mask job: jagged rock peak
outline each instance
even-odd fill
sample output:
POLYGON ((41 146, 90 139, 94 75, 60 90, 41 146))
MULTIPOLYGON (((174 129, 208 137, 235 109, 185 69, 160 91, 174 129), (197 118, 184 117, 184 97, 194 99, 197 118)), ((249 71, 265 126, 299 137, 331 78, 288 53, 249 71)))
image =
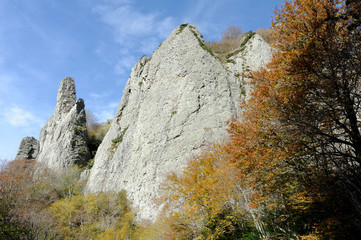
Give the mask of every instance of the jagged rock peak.
POLYGON ((250 83, 251 79, 245 78, 242 75, 250 70, 253 71, 257 71, 262 68, 266 68, 267 64, 272 60, 272 54, 273 50, 269 44, 259 35, 253 32, 243 33, 243 38, 241 38, 241 43, 240 47, 233 52, 228 54, 228 58, 225 65, 229 71, 233 72, 235 76, 238 76, 242 82, 242 93, 246 96, 246 100, 250 96, 250 92, 252 91, 250 83))
POLYGON ((15 160, 28 159, 34 159, 37 157, 39 150, 39 144, 38 140, 33 137, 26 137, 24 138, 23 138, 20 144, 15 160))
POLYGON ((69 112, 76 102, 76 89, 74 79, 70 77, 65 77, 61 82, 59 88, 57 96, 57 102, 56 107, 54 113, 54 115, 60 115, 65 114, 69 112))
POLYGON ((253 71, 257 71, 265 67, 271 61, 272 57, 272 49, 270 45, 259 35, 253 32, 249 32, 244 34, 243 38, 241 40, 242 43, 239 49, 235 50, 233 53, 229 54, 229 60, 227 66, 230 70, 239 73, 245 72, 245 69, 249 69, 253 71))
POLYGON ((48 167, 55 170, 64 170, 74 164, 84 166, 89 159, 90 154, 86 142, 87 133, 86 124, 85 105, 83 99, 76 100, 76 96, 74 78, 66 77, 61 81, 57 97, 57 104, 54 113, 40 132, 39 140, 40 148, 38 156, 36 160, 43 163, 48 167))
POLYGON ((135 65, 123 93, 122 99, 108 132, 97 151, 86 188, 87 193, 95 193, 103 191, 118 191, 125 189, 134 206, 138 211, 139 218, 150 219, 155 219, 162 207, 154 203, 154 199, 158 194, 159 187, 169 173, 173 171, 180 172, 187 163, 188 159, 201 152, 207 144, 220 141, 227 136, 227 120, 238 116, 241 99, 239 79, 235 78, 234 74, 227 71, 205 46, 201 35, 195 26, 187 24, 176 28, 154 53, 151 58, 143 57, 135 65))

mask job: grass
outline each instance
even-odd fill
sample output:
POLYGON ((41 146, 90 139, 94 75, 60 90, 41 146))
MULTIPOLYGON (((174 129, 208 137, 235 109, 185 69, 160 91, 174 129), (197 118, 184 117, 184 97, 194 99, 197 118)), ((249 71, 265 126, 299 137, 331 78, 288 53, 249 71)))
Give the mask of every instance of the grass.
POLYGON ((215 56, 211 48, 204 44, 204 43, 199 37, 197 33, 196 33, 192 28, 191 31, 197 39, 199 43, 200 46, 205 50, 210 53, 211 56, 215 57, 215 56))
POLYGON ((127 126, 123 131, 122 131, 120 136, 112 140, 113 144, 115 144, 119 143, 123 141, 123 138, 128 128, 127 126))
POLYGON ((248 42, 255 34, 255 32, 250 31, 245 34, 247 34, 240 46, 237 50, 226 55, 227 60, 228 59, 235 55, 236 55, 241 52, 244 51, 245 47, 248 42))
POLYGON ((243 85, 241 88, 241 93, 245 98, 246 96, 246 91, 243 85))
POLYGON ((76 134, 78 134, 86 132, 87 130, 85 126, 75 126, 73 129, 76 134))
POLYGON ((86 169, 91 169, 93 167, 94 163, 94 158, 92 159, 90 159, 87 164, 86 169))
POLYGON ((227 63, 231 63, 236 64, 235 60, 231 59, 227 59, 226 62, 227 63))
POLYGON ((185 28, 190 24, 187 23, 185 24, 181 24, 177 33, 177 35, 181 33, 182 33, 182 32, 184 29, 185 28))

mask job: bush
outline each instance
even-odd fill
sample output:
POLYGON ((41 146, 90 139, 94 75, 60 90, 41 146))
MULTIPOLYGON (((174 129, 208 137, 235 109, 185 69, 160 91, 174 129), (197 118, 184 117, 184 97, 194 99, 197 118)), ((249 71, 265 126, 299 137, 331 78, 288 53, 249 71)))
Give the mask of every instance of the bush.
POLYGON ((240 40, 242 31, 240 27, 233 26, 229 26, 224 32, 222 36, 222 40, 220 41, 209 41, 205 43, 214 53, 221 61, 221 62, 225 62, 226 60, 226 55, 230 52, 232 52, 236 50, 240 45, 240 40))
POLYGON ((134 221, 134 215, 131 211, 129 202, 127 200, 125 190, 118 193, 101 193, 97 195, 80 195, 60 200, 51 205, 49 209, 56 232, 64 239, 133 239, 133 234, 137 228, 134 221))
POLYGON ((110 127, 110 122, 108 121, 102 124, 96 122, 96 118, 93 113, 91 113, 88 109, 87 112, 87 133, 88 131, 87 140, 87 145, 90 152, 90 159, 94 158, 98 148, 104 138, 110 127))

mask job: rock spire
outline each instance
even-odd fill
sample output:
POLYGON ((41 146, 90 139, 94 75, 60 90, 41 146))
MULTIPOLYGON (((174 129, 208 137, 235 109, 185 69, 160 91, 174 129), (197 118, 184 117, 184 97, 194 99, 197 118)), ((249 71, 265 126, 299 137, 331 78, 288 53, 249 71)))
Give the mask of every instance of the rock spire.
POLYGON ((87 134, 86 127, 86 120, 84 106, 85 108, 84 101, 81 99, 76 100, 76 91, 74 79, 69 77, 66 77, 61 81, 57 96, 57 102, 55 110, 53 114, 40 132, 39 141, 40 147, 39 154, 36 160, 43 163, 48 167, 55 170, 63 170, 75 164, 84 165, 89 158, 89 152, 86 143, 86 138, 87 134))

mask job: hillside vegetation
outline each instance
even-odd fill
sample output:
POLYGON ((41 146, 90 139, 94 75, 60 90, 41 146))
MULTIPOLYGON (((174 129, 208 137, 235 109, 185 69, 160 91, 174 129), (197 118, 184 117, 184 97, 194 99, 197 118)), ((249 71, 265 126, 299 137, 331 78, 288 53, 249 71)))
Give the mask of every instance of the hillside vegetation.
MULTIPOLYGON (((20 160, 3 164, 0 170, 0 239, 249 239, 361 239, 361 134, 360 130, 361 96, 360 92, 361 70, 361 2, 354 0, 287 0, 281 8, 275 10, 275 18, 271 33, 265 31, 276 51, 268 69, 257 72, 248 72, 245 77, 252 78, 252 93, 241 105, 244 110, 240 119, 231 119, 229 125, 230 140, 226 143, 212 146, 190 161, 182 174, 171 174, 162 186, 163 195, 154 200, 165 206, 162 215, 154 222, 147 222, 137 219, 136 209, 132 209, 124 191, 117 193, 109 192, 96 195, 84 195, 83 190, 86 179, 80 176, 81 169, 74 167, 61 174, 57 174, 30 160, 20 160)), ((90 131, 90 138, 98 145, 107 130, 99 126, 90 131)), ((216 43, 210 43, 211 47, 216 54, 225 54, 234 51, 230 46, 223 52, 216 50, 216 43)), ((235 38, 240 45, 238 30, 236 37, 224 38, 224 43, 235 38)))

